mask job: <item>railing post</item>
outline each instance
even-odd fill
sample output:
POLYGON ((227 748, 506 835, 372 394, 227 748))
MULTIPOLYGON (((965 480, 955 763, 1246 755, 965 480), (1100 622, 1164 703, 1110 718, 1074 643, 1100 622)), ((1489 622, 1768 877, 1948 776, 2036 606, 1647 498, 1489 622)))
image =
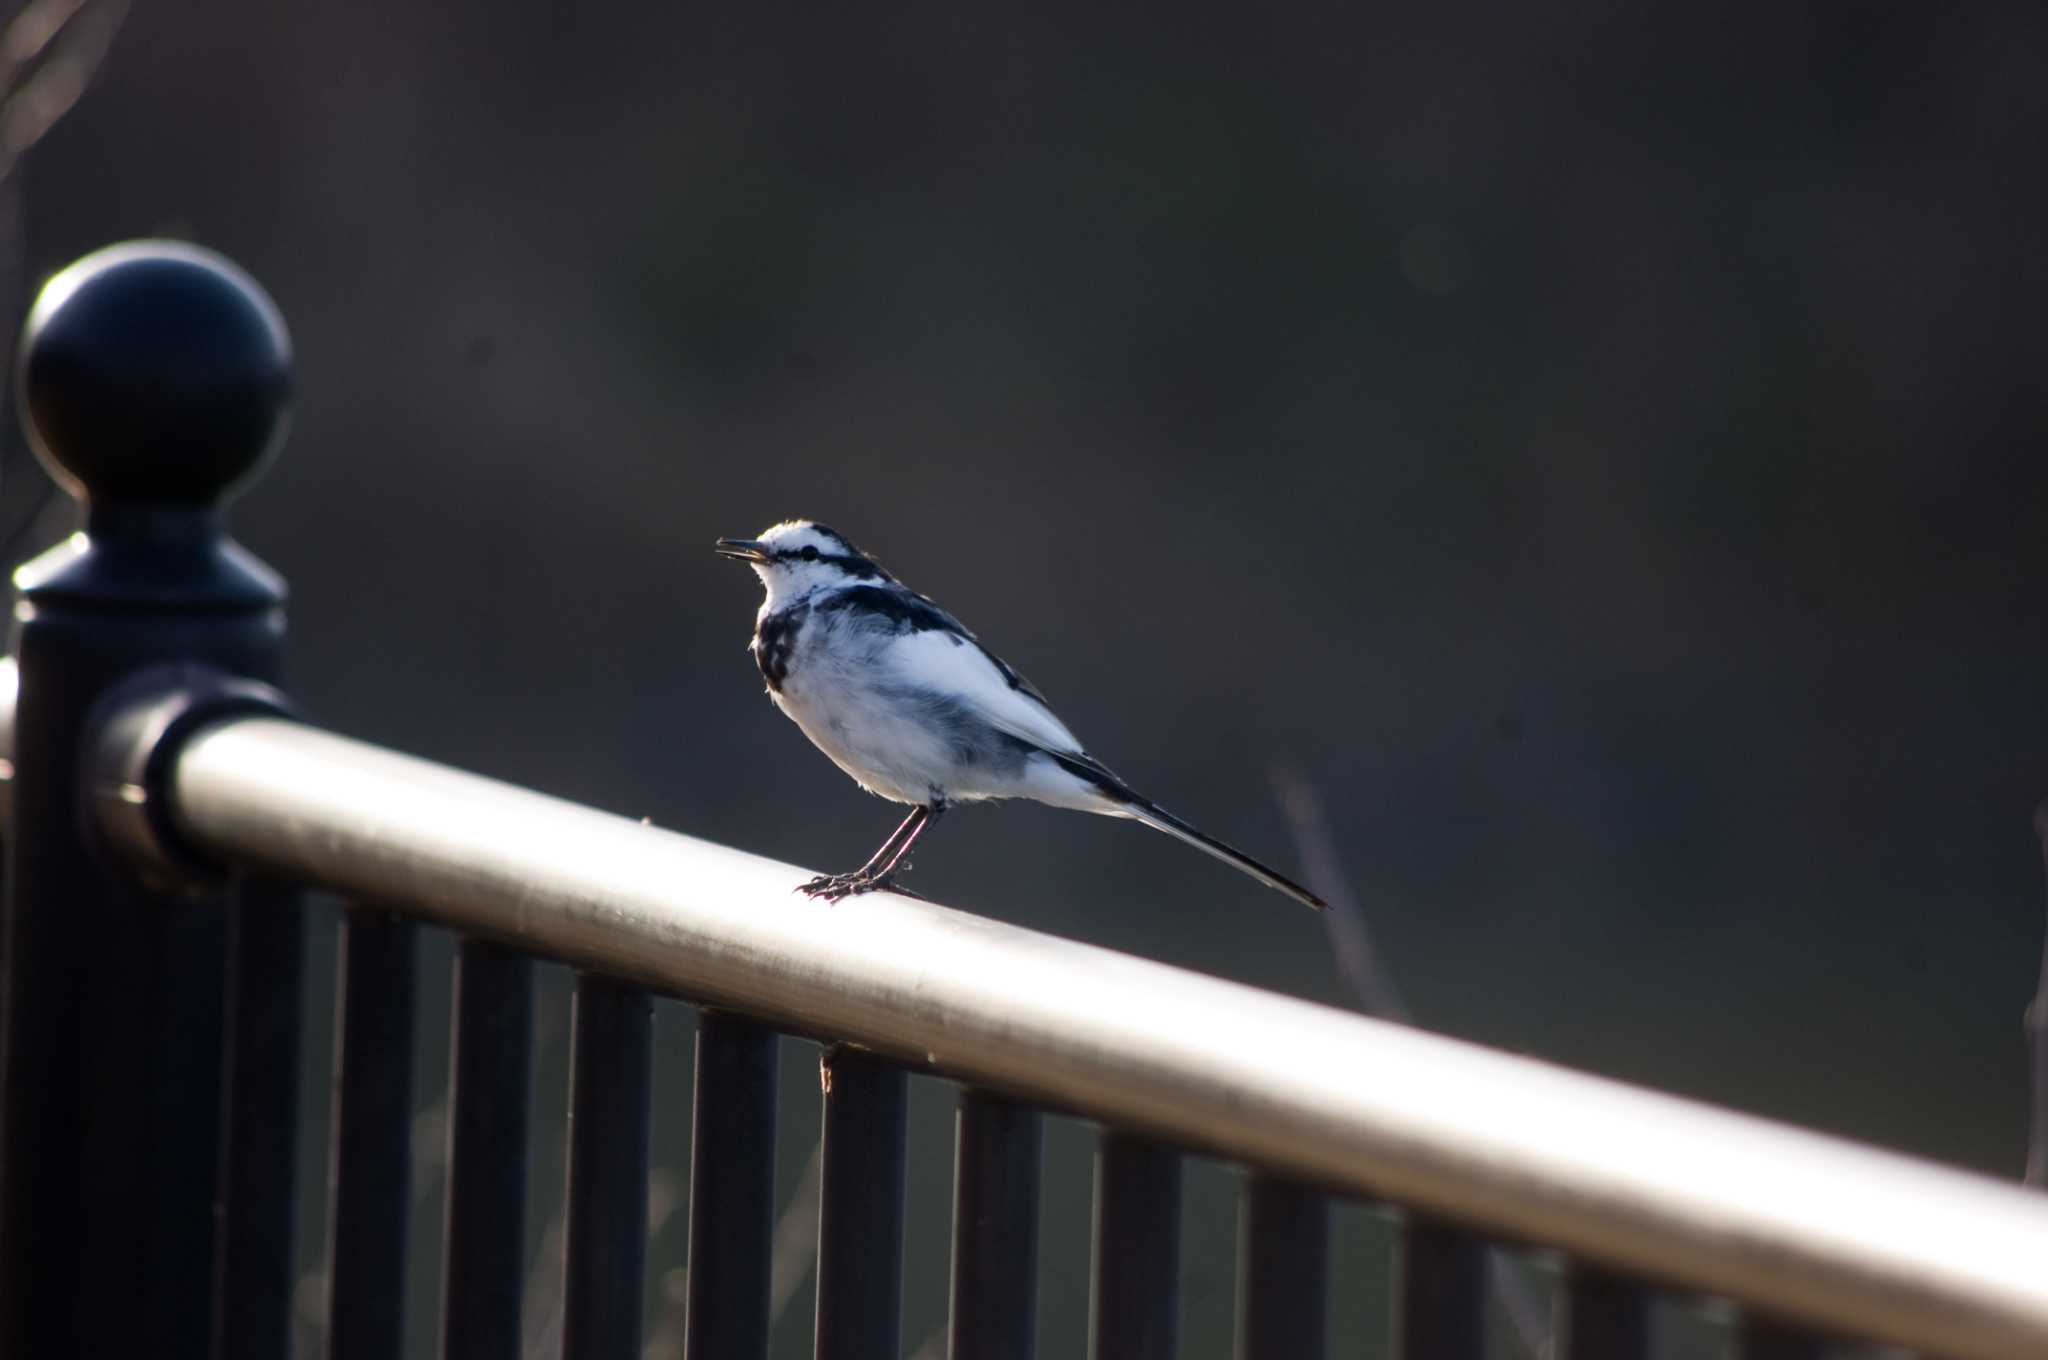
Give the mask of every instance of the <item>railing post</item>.
POLYGON ((577 978, 573 1002, 570 1089, 570 1142, 565 1200, 566 1219, 563 1355, 581 1360, 636 1360, 641 1350, 648 1183, 653 1001, 645 991, 601 975, 583 972, 577 978))
POLYGON ((1175 1150, 1114 1128, 1100 1133, 1095 1174, 1093 1282, 1090 1303, 1091 1360, 1174 1360, 1178 1338, 1181 1157, 1175 1150))
POLYGON ((1320 1360, 1327 1352, 1329 1206, 1325 1197, 1311 1186, 1252 1170, 1247 1174, 1240 1198, 1237 1360, 1320 1360))
POLYGON ((338 965, 337 1053, 334 1068, 329 1181, 328 1360, 376 1360, 399 1353, 403 1338, 411 1182, 413 1039, 416 992, 416 924, 373 904, 351 904, 343 918, 338 965))
MULTIPOLYGON (((86 508, 83 531, 19 569, 13 650, 20 668, 4 926, 4 1119, 0 1147, 0 1349, 10 1355, 108 1354, 205 1355, 214 1330, 215 1200, 222 1121, 228 920, 220 890, 196 894, 115 863, 96 827, 82 770, 110 693, 141 671, 168 663, 197 663, 234 676, 275 679, 283 641, 282 582, 224 535, 222 504, 280 442, 290 387, 290 345, 277 310, 254 282, 222 258, 184 245, 145 242, 110 248, 77 262, 42 289, 21 344, 19 388, 31 443, 44 465, 86 508)), ((264 1213, 288 1216, 290 1195, 264 1213)))
POLYGON ((1034 1353, 1042 1129, 1042 1116, 1034 1108, 985 1091, 962 1088, 957 1110, 948 1360, 1030 1360, 1034 1353))
POLYGON ((1735 1350, 1741 1360, 1823 1360, 1829 1348, 1821 1333, 1760 1310, 1748 1310, 1744 1315, 1735 1350))
POLYGON ((774 1216, 773 1190, 777 1101, 777 1035, 769 1028, 739 1016, 703 1009, 697 1019, 691 1150, 685 1360, 765 1360, 769 1342, 774 1216))
POLYGON ((821 1061, 827 1082, 823 1126, 814 1360, 898 1360, 900 1346, 907 1102, 907 1077, 904 1070, 860 1049, 829 1050, 821 1061))
POLYGON ((441 1331, 441 1360, 517 1360, 521 1353, 521 1307, 526 1264, 524 1247, 533 1002, 533 961, 529 956, 489 940, 468 937, 459 943, 455 971, 441 1331))
POLYGON ((220 1331, 216 1354, 222 1357, 287 1355, 291 1352, 297 1186, 304 918, 302 890, 292 885, 261 878, 239 881, 231 916, 227 1127, 221 1147, 223 1213, 214 1303, 220 1331))
POLYGON ((1566 1309, 1566 1360, 1647 1360, 1652 1346, 1652 1293, 1645 1283, 1587 1263, 1573 1262, 1569 1278, 1566 1309))
POLYGON ((1410 1215, 1403 1232, 1401 1307, 1401 1355, 1407 1360, 1483 1360, 1487 1265, 1485 1243, 1467 1231, 1424 1215, 1410 1215))

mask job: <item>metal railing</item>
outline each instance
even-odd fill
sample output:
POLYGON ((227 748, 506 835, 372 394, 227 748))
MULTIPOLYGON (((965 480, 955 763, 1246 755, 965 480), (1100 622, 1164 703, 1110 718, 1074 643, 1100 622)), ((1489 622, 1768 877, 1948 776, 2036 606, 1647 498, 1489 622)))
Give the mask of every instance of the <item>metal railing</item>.
POLYGON ((800 870, 327 733, 295 720, 269 688, 282 636, 277 583, 220 535, 218 496, 268 452, 283 414, 284 331, 256 286, 213 257, 154 247, 88 258, 44 293, 25 338, 23 392, 40 453, 89 494, 87 535, 23 570, 14 685, 0 682, 8 860, 5 1141, 0 1147, 0 1301, 6 1353, 287 1354, 302 887, 346 897, 331 1176, 329 1354, 396 1354, 404 1289, 415 932, 423 922, 459 934, 442 1319, 444 1355, 518 1355, 533 958, 575 967, 563 1342, 571 1357, 638 1355, 644 1266, 652 993, 698 1006, 685 1353, 700 1360, 767 1353, 777 1033, 833 1044, 823 1131, 816 1354, 898 1360, 907 1072, 959 1082, 950 1349, 957 1358, 1032 1356, 1041 1110, 1099 1123, 1091 1336, 1097 1360, 1174 1354, 1181 1156, 1189 1151, 1245 1166, 1237 1351, 1248 1358, 1324 1355, 1331 1197, 1394 1203, 1405 1210, 1400 1346, 1407 1357, 1480 1356, 1487 1241, 1540 1245, 1570 1254, 1563 1355, 1649 1356, 1651 1300, 1666 1290, 1738 1301, 1750 1355, 1818 1354, 1823 1332, 1964 1358, 2048 1355, 2048 1200, 1991 1180, 888 894, 816 909, 789 896, 800 870))

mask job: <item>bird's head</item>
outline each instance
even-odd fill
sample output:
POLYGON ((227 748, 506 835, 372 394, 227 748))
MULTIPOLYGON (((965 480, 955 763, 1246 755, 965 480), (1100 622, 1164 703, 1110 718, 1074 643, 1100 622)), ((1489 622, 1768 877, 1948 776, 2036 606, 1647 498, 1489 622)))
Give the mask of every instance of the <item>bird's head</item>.
POLYGON ((811 591, 849 581, 890 581, 890 574, 843 535, 825 525, 806 520, 790 520, 772 526, 756 539, 719 538, 714 549, 719 555, 748 563, 762 579, 771 600, 796 598, 811 591))

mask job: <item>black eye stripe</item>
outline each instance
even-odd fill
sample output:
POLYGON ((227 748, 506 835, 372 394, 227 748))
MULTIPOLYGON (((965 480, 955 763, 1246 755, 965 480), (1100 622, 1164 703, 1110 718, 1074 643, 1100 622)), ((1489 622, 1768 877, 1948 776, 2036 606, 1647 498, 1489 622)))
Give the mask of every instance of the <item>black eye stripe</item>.
POLYGON ((855 578, 889 580, 894 579, 874 561, 858 554, 821 553, 814 546, 806 545, 802 550, 782 549, 771 554, 772 560, 779 562, 802 561, 834 564, 855 578))

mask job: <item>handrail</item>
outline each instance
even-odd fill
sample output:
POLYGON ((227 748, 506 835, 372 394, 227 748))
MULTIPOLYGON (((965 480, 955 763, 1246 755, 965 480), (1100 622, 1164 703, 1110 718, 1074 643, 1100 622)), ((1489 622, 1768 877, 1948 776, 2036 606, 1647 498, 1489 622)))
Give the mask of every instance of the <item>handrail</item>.
POLYGON ((193 848, 227 863, 302 880, 473 934, 801 1032, 862 1045, 897 1060, 1356 1194, 1397 1201, 1503 1237, 1554 1245, 1615 1268, 1871 1339, 1964 1358, 2048 1353, 2048 1200, 1994 1180, 884 893, 826 906, 791 895, 795 868, 265 715, 204 726, 174 755, 165 785, 172 822, 193 848))
POLYGON ((275 1353, 290 1348, 304 884, 350 895, 342 925, 329 1219, 327 1347, 334 1356, 391 1354, 404 1324, 416 917, 458 930, 442 1337, 450 1355, 508 1356, 519 1336, 532 955, 576 965, 562 1274, 563 1343, 575 1354, 638 1355, 644 1270, 652 988, 698 1002, 686 1346, 693 1354, 766 1354, 777 1029, 874 1050, 837 1057, 820 1140, 819 1354, 899 1355, 906 1068, 960 1079, 951 1322, 962 1353, 1028 1353, 1042 1108, 1099 1119, 1091 1331, 1099 1354, 1164 1354, 1174 1333, 1181 1149, 1207 1150, 1246 1164, 1238 1339, 1244 1354, 1321 1354, 1329 1191, 1382 1198, 1414 1211, 1402 1230, 1401 1342, 1408 1355, 1480 1354, 1486 1236, 1575 1252, 1562 1316, 1574 1353, 1642 1354, 1656 1284, 1736 1299, 1750 1354, 1813 1351, 1803 1323, 1956 1357, 2048 1355, 2048 1202, 2012 1186, 886 894, 829 906, 792 897, 796 869, 321 732, 285 718, 283 581, 225 536, 223 506, 282 440, 292 380, 290 339, 271 299, 231 262, 184 244, 137 241, 87 256, 43 288, 23 336, 18 390, 32 448, 85 511, 84 529, 17 571, 16 668, 0 659, 0 812, 8 835, 0 1099, 0 1350, 275 1353), (151 1206, 152 1232, 131 1233, 136 1204, 151 1206))

